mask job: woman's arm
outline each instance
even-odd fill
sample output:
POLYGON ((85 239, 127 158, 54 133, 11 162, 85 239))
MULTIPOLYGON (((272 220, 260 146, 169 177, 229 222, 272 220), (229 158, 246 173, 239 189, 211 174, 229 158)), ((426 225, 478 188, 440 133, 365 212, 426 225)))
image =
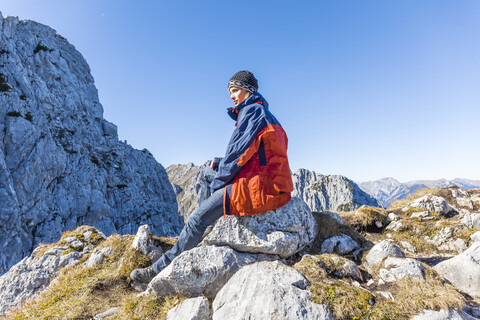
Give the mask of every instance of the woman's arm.
POLYGON ((226 151, 225 157, 219 162, 219 169, 215 178, 211 184, 210 187, 213 192, 227 185, 231 182, 241 169, 243 165, 247 162, 254 153, 252 150, 252 145, 260 132, 268 126, 263 107, 259 104, 255 104, 243 111, 241 116, 238 120, 237 126, 232 135, 226 151))

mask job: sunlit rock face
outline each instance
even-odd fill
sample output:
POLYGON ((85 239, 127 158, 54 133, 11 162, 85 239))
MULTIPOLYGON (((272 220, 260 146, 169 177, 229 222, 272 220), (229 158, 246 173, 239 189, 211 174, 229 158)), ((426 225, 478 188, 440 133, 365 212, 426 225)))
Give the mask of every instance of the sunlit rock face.
POLYGON ((359 188, 356 183, 343 176, 337 175, 324 175, 305 169, 298 169, 292 176, 294 186, 294 190, 292 196, 300 197, 305 201, 312 211, 324 211, 329 210, 350 211, 363 205, 378 207, 382 206, 378 201, 359 188))
POLYGON ((118 140, 117 127, 103 118, 103 111, 89 66, 79 52, 63 37, 51 28, 33 21, 21 21, 16 17, 3 17, 0 13, 0 142, 0 244, 0 274, 30 253, 37 243, 57 241, 62 230, 71 229, 83 224, 95 226, 106 234, 117 233, 135 233, 139 224, 149 224, 156 235, 176 235, 181 229, 184 221, 178 216, 175 195, 164 169, 147 150, 136 150, 126 143, 118 140))

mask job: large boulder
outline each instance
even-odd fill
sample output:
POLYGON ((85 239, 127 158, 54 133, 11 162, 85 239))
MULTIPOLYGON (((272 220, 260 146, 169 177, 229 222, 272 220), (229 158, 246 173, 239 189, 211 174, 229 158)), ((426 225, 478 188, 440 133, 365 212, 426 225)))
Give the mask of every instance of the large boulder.
POLYGON ((474 297, 479 298, 480 294, 480 243, 476 242, 472 246, 462 253, 452 258, 439 263, 434 268, 440 275, 449 281, 458 289, 474 297))
POLYGON ((177 257, 149 283, 148 287, 144 294, 154 293, 158 296, 169 296, 180 295, 195 296, 204 295, 212 299, 216 294, 237 270, 239 270, 242 266, 270 258, 263 254, 257 254, 241 253, 225 246, 201 246, 184 252, 177 257))
POLYGON ((216 172, 210 169, 210 161, 208 161, 200 166, 196 166, 192 163, 184 164, 177 164, 171 165, 165 169, 169 179, 175 191, 178 204, 178 213, 183 216, 185 221, 186 222, 190 214, 204 201, 208 198, 209 192, 209 186, 206 182, 213 180, 216 172), (202 178, 203 174, 209 176, 207 179, 202 178))
POLYGON ((467 227, 476 229, 480 229, 480 213, 470 213, 470 214, 463 215, 465 216, 459 221, 462 223, 466 225, 467 227))
POLYGON ((218 293, 212 305, 213 311, 213 320, 274 319, 334 319, 326 306, 312 302, 309 298, 313 295, 306 289, 309 283, 304 276, 294 269, 285 265, 278 261, 272 262, 260 262, 244 267, 237 272, 218 293))
POLYGON ((326 239, 322 244, 320 253, 337 253, 340 255, 345 255, 350 253, 361 246, 349 236, 344 234, 340 236, 336 236, 326 239))
POLYGON ((166 320, 209 320, 210 316, 210 308, 209 304, 208 299, 202 296, 202 297, 191 298, 185 300, 175 307, 168 311, 167 315, 166 320))
POLYGON ((406 258, 388 257, 384 262, 385 269, 380 269, 379 275, 382 280, 386 282, 392 282, 404 278, 409 278, 416 279, 421 281, 425 281, 424 270, 425 268, 417 261, 410 258, 406 258))
POLYGON ((404 258, 405 256, 401 249, 398 246, 387 240, 383 240, 371 248, 366 257, 367 264, 371 267, 381 264, 385 258, 390 257, 397 257, 404 258))
POLYGON ((0 84, 0 176, 0 266, 0 274, 29 254, 38 243, 49 243, 59 241, 62 231, 75 229, 78 225, 90 225, 96 227, 107 235, 114 233, 135 233, 139 224, 149 223, 156 235, 177 235, 183 226, 183 220, 178 216, 175 194, 163 167, 148 150, 137 150, 118 138, 116 126, 103 118, 103 111, 89 66, 81 54, 63 37, 50 27, 33 21, 25 20, 20 21, 17 17, 6 17, 0 20, 0 84))
POLYGON ((411 208, 420 209, 427 209, 430 213, 434 213, 441 216, 447 216, 452 214, 456 212, 454 208, 449 205, 443 197, 436 196, 430 195, 426 195, 419 198, 410 203, 401 210, 406 211, 411 208))
POLYGON ((293 198, 290 202, 281 208, 256 215, 243 217, 227 216, 223 219, 219 219, 211 231, 203 240, 203 245, 225 245, 242 252, 274 254, 283 257, 288 257, 298 252, 310 244, 316 236, 317 228, 315 220, 305 202, 298 198, 293 198))
POLYGON ((35 250, 32 255, 23 259, 15 265, 6 273, 0 276, 0 315, 4 314, 11 308, 19 305, 23 302, 33 297, 47 287, 61 268, 68 266, 76 265, 83 254, 76 251, 64 254, 69 247, 67 246, 58 246, 50 249, 38 258, 40 247, 35 250))
POLYGON ((324 211, 328 210, 343 211, 350 211, 363 205, 381 207, 381 203, 359 188, 357 184, 351 180, 343 176, 337 175, 324 175, 305 169, 298 169, 292 176, 294 187, 293 196, 302 198, 307 204, 312 211, 324 211))

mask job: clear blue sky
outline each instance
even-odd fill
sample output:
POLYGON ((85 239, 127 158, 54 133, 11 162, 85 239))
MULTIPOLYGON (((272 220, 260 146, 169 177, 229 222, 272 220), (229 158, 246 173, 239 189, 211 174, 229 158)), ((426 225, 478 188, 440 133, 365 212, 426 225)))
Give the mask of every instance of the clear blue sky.
POLYGON ((227 93, 227 81, 237 70, 251 70, 259 80, 259 88, 289 136, 289 157, 292 170, 307 168, 323 174, 340 174, 359 182, 390 176, 401 181, 460 177, 480 180, 480 1, 427 0, 357 1, 205 1, 45 0, 0 0, 1 13, 47 24, 64 36, 84 55, 92 70, 106 119, 118 125, 120 138, 136 148, 148 148, 165 167, 171 164, 192 162, 198 165, 213 157, 223 155, 234 124, 224 111, 232 104, 227 93))

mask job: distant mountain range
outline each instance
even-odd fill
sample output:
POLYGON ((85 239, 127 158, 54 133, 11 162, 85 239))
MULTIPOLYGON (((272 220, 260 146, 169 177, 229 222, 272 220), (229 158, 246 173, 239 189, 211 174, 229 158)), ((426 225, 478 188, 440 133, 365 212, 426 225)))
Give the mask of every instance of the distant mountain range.
POLYGON ((393 201, 406 198, 411 194, 413 194, 416 190, 424 188, 439 188, 448 187, 454 185, 458 186, 464 190, 480 188, 480 180, 473 180, 457 178, 452 180, 441 179, 437 180, 418 180, 402 183, 393 178, 383 178, 381 179, 367 182, 357 183, 360 188, 382 203, 382 204, 386 209, 393 201))

